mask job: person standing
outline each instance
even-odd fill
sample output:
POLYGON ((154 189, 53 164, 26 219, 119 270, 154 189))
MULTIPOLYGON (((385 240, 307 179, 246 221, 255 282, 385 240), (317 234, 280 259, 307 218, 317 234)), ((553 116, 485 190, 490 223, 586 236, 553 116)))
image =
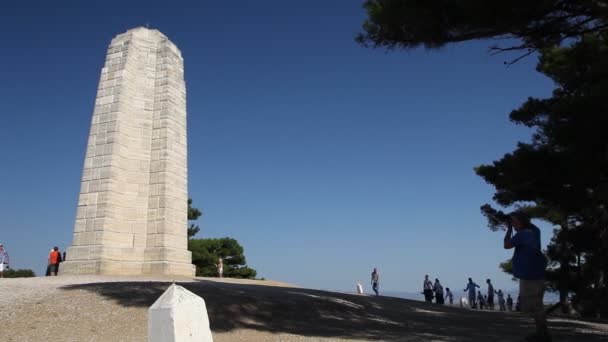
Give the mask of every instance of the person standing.
POLYGON ((485 305, 484 298, 480 291, 479 290, 477 296, 477 300, 479 307, 479 309, 483 310, 485 305))
POLYGON ((223 260, 220 256, 218 259, 218 264, 215 265, 217 268, 218 277, 221 278, 223 278, 223 260))
POLYGON ((59 265, 62 261, 61 253, 60 253, 58 248, 56 245, 49 254, 48 259, 48 265, 50 276, 57 276, 59 267, 59 265))
POLYGON ((0 244, 0 278, 4 278, 4 272, 9 269, 10 259, 10 258, 7 252, 4 248, 3 244, 0 244))
POLYGON ((547 323, 546 316, 543 305, 543 299, 545 287, 545 276, 546 260, 541 249, 540 232, 539 228, 532 224, 528 215, 521 211, 515 211, 510 214, 504 239, 503 247, 506 249, 514 249, 512 261, 514 277, 519 279, 519 294, 521 298, 520 306, 521 311, 532 315, 535 323, 536 329, 535 333, 526 337, 530 341, 551 341, 547 323), (513 236, 513 230, 517 231, 513 236))
POLYGON ((513 300, 509 293, 506 300, 507 304, 507 310, 509 311, 513 311, 513 300))
POLYGON ((469 281, 466 288, 465 287, 464 292, 468 292, 468 296, 469 304, 471 308, 476 308, 476 287, 479 288, 479 285, 478 285, 472 281, 472 278, 468 278, 469 281))
POLYGON ((449 304, 452 305, 453 305, 453 294, 449 288, 446 288, 446 294, 444 299, 447 298, 449 299, 449 304))
POLYGON ((490 279, 487 279, 486 282, 488 286, 487 302, 486 303, 488 307, 488 309, 493 310, 494 310, 494 295, 495 291, 492 284, 490 279))
POLYGON ((506 311, 505 301, 503 291, 499 289, 496 293, 498 297, 499 309, 501 311, 506 311))
POLYGON ((48 260, 50 256, 50 252, 51 254, 54 250, 52 247, 49 252, 49 256, 47 258, 47 266, 45 276, 51 276, 51 266, 48 260))
POLYGON ((436 304, 444 304, 443 288, 438 278, 437 279, 436 277, 435 282, 433 289, 435 293, 435 300, 436 304))
POLYGON ((374 268, 372 273, 371 276, 371 283, 373 291, 377 294, 376 295, 377 297, 379 294, 379 274, 376 268, 374 268))
POLYGON ((433 295, 433 283, 429 280, 429 276, 425 274, 425 278, 423 284, 423 293, 425 298, 425 302, 430 303, 432 303, 433 295))
POLYGON ((521 312, 520 300, 520 296, 518 295, 515 306, 515 311, 519 312, 520 310, 521 312))

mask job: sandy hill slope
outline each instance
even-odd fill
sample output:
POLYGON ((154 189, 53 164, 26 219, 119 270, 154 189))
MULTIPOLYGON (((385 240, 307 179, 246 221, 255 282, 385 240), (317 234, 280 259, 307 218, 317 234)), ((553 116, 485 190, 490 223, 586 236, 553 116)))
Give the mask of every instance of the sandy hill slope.
MULTIPOLYGON (((214 341, 353 341, 521 341, 532 328, 530 320, 520 314, 470 310, 453 307, 430 305, 400 298, 363 296, 305 289, 278 282, 224 279, 198 278, 194 279, 176 279, 177 283, 206 299, 214 341)), ((174 279, 157 277, 82 276, 48 277, 12 279, 0 279, 0 341, 147 341, 147 309, 171 283, 174 279)), ((556 341, 608 341, 608 324, 576 321, 563 319, 553 319, 550 323, 556 341)))

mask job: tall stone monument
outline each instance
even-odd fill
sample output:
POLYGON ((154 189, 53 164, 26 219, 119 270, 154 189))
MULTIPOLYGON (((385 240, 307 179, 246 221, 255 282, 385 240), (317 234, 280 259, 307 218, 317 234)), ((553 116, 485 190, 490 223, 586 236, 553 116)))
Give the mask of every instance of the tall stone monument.
POLYGON ((180 50, 164 35, 157 30, 139 27, 118 35, 111 42, 101 74, 89 136, 83 171, 72 245, 67 250, 67 260, 61 264, 60 274, 158 274, 194 276, 194 267, 191 263, 191 254, 187 249, 187 157, 186 96, 183 63, 180 50))

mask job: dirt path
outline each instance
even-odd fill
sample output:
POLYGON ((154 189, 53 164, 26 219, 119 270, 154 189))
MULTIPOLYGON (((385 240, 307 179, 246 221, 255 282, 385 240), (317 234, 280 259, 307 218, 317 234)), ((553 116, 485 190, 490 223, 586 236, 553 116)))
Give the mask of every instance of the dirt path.
MULTIPOLYGON (((531 322, 521 314, 469 310, 452 307, 441 307, 399 298, 362 296, 305 289, 278 282, 196 278, 177 280, 179 284, 204 298, 208 309, 214 341, 423 341, 522 341, 524 335, 532 330, 531 322)), ((0 341, 146 341, 147 309, 173 281, 168 278, 83 276, 72 277, 0 279, 0 323, 0 341)), ((608 325, 562 319, 554 319, 550 322, 555 341, 608 341, 608 325)))

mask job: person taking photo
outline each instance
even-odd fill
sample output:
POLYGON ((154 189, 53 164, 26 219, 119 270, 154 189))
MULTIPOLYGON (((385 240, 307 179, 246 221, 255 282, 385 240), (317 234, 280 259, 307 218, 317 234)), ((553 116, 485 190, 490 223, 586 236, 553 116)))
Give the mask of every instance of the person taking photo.
POLYGON ((536 333, 527 337, 528 341, 546 342, 551 340, 548 330, 546 316, 543 305, 543 300, 545 285, 545 276, 546 260, 541 250, 540 231, 538 227, 531 223, 528 215, 521 211, 515 211, 509 215, 506 224, 507 227, 503 245, 505 249, 514 249, 512 260, 513 270, 514 277, 519 279, 519 295, 521 299, 521 311, 530 314, 534 317, 536 328, 536 333))

